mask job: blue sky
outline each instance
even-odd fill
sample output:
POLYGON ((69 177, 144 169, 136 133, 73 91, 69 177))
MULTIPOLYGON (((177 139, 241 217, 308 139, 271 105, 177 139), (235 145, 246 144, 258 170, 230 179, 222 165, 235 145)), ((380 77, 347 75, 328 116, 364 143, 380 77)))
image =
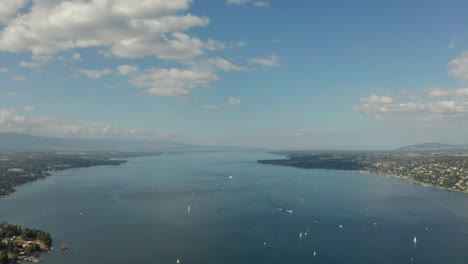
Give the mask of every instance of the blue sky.
POLYGON ((74 1, 54 0, 5 0, 0 9, 0 130, 46 136, 94 138, 161 138, 200 144, 288 148, 388 148, 423 142, 468 143, 468 52, 466 1, 330 1, 180 0, 168 1, 78 0, 74 1))

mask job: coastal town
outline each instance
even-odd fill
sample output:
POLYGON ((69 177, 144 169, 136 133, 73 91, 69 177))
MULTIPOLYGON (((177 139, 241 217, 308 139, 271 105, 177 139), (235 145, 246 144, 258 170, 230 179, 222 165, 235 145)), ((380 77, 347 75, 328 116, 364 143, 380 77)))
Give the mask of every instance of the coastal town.
POLYGON ((438 152, 430 152, 426 153, 418 152, 328 152, 297 151, 295 152, 277 152, 274 154, 285 155, 288 159, 268 160, 260 160, 259 163, 289 166, 311 169, 328 169, 349 170, 380 174, 404 178, 410 181, 422 184, 455 191, 468 192, 468 154, 464 153, 438 152))
POLYGON ((50 252, 52 249, 52 239, 49 233, 39 230, 35 230, 27 228, 23 228, 20 226, 7 223, 0 223, 0 264, 9 264, 23 261, 38 262, 40 261, 40 255, 46 252, 50 252))

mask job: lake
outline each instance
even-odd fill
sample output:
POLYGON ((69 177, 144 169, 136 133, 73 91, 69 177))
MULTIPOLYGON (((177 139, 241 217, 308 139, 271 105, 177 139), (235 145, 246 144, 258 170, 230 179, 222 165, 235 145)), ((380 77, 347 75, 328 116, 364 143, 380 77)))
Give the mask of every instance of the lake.
POLYGON ((414 184, 398 178, 352 172, 328 170, 311 170, 260 164, 255 160, 282 158, 278 156, 260 152, 240 152, 199 152, 166 154, 159 156, 129 158, 127 163, 117 166, 101 166, 60 171, 45 179, 17 187, 18 191, 6 198, 0 200, 0 220, 43 230, 52 233, 55 248, 65 243, 71 249, 67 252, 54 252, 42 256, 46 264, 161 263, 195 263, 199 264, 232 263, 390 263, 437 263, 468 264, 468 195, 414 184), (416 235, 417 243, 412 242, 416 235))

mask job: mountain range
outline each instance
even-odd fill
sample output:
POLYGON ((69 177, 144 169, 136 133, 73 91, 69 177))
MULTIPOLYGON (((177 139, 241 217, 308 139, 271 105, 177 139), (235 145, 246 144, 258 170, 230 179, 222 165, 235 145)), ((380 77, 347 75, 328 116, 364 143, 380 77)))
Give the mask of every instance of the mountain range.
POLYGON ((132 152, 139 151, 165 151, 186 150, 199 148, 198 146, 166 140, 153 139, 143 140, 130 140, 108 139, 84 139, 62 138, 41 137, 15 133, 0 133, 0 152, 21 152, 56 151, 128 151, 132 152))
POLYGON ((437 143, 423 143, 421 144, 408 146, 397 149, 396 151, 403 152, 467 152, 468 150, 468 145, 453 145, 437 143))
MULTIPOLYGON (((194 145, 167 140, 153 139, 130 140, 112 139, 88 139, 60 138, 44 137, 15 133, 0 133, 0 152, 29 152, 52 151, 114 151, 145 152, 193 150, 228 149, 237 149, 226 147, 209 147, 194 145)), ((407 146, 393 150, 397 152, 468 152, 468 145, 452 145, 437 143, 424 143, 420 144, 407 146)))

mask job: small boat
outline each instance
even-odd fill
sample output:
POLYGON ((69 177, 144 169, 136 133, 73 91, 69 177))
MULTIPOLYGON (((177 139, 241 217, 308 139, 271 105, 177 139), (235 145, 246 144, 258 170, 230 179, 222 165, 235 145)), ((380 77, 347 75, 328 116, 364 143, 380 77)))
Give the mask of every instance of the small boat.
POLYGON ((416 245, 417 241, 416 235, 413 240, 413 241, 416 245))
POLYGON ((179 258, 178 260, 177 258, 176 263, 179 264, 180 262, 179 258))
POLYGON ((286 211, 291 214, 292 212, 293 214, 293 210, 290 209, 286 210, 286 211))
POLYGON ((228 177, 229 179, 233 179, 233 176, 229 175, 228 177))
POLYGON ((316 255, 317 257, 317 254, 315 250, 313 253, 314 258, 316 255))
POLYGON ((188 213, 192 212, 191 211, 191 206, 189 205, 187 209, 188 213))
POLYGON ((300 232, 299 237, 301 240, 302 238, 302 232, 300 232))
POLYGON ((343 228, 343 224, 342 226, 340 223, 339 228, 343 228))

